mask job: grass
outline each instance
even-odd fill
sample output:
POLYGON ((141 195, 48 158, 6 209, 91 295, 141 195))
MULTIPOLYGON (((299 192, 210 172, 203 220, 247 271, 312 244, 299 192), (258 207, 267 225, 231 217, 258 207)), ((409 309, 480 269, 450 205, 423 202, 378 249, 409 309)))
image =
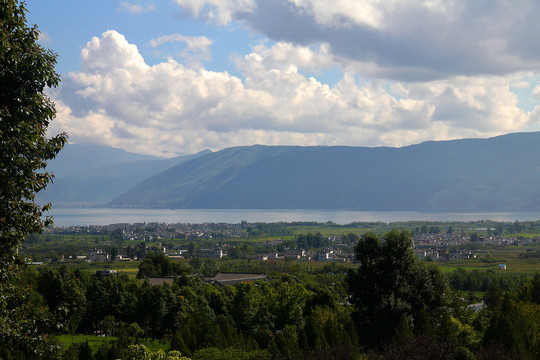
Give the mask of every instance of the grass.
POLYGON ((466 270, 475 270, 484 271, 491 270, 503 273, 532 276, 537 272, 540 272, 540 259, 536 258, 522 259, 518 259, 519 252, 502 250, 498 251, 489 252, 493 260, 487 262, 483 260, 488 253, 479 258, 475 258, 437 263, 445 272, 450 272, 458 268, 462 268, 466 270), (506 264, 506 270, 499 270, 499 264, 506 264))
MULTIPOLYGON (((361 235, 371 231, 381 234, 393 228, 406 229, 412 230, 423 225, 439 227, 442 231, 452 224, 456 229, 465 227, 473 229, 479 227, 493 226, 488 223, 481 222, 473 223, 431 222, 401 222, 397 223, 367 222, 344 225, 339 225, 332 223, 292 223, 283 225, 283 230, 290 235, 271 235, 256 237, 211 239, 161 239, 170 244, 186 246, 193 241, 200 247, 212 246, 217 241, 231 245, 240 246, 246 243, 252 245, 280 239, 290 239, 300 234, 320 233, 324 236, 337 236, 349 233, 361 235)), ((502 248, 485 247, 479 254, 479 258, 435 263, 447 272, 460 268, 468 270, 493 271, 531 276, 536 272, 540 272, 540 258, 519 259, 518 255, 523 252, 540 250, 540 242, 523 246, 509 246, 502 248), (507 270, 498 270, 498 264, 507 264, 507 270)), ((35 237, 43 241, 33 244, 29 244, 29 248, 36 247, 43 251, 55 250, 64 253, 70 250, 83 253, 87 247, 106 246, 110 237, 98 235, 63 235, 43 234, 35 237)), ((81 261, 71 261, 66 263, 48 264, 47 266, 55 267, 65 265, 79 268, 84 274, 93 275, 98 270, 112 269, 132 277, 136 276, 140 262, 88 263, 81 261)), ((240 264, 257 264, 246 260, 238 260, 222 259, 215 264, 217 268, 236 270, 241 268, 240 264)), ((323 262, 308 262, 302 261, 295 264, 294 269, 302 268, 319 269, 327 264, 323 262)), ((262 269, 273 269, 277 272, 281 269, 290 269, 291 262, 287 264, 261 265, 262 269)), ((525 231, 514 235, 530 238, 540 235, 531 231, 525 231)), ((124 241, 125 245, 131 244, 136 245, 141 241, 124 241)), ((177 261, 189 264, 187 259, 177 261)))
POLYGON ((324 236, 337 236, 345 234, 352 233, 357 235, 361 235, 368 232, 373 231, 378 231, 380 226, 376 228, 352 226, 338 226, 310 225, 291 225, 286 229, 292 230, 293 234, 295 235, 311 233, 313 234, 320 233, 324 236))
MULTIPOLYGON (((62 352, 64 352, 74 343, 83 343, 88 342, 88 344, 93 351, 95 351, 100 347, 102 343, 107 342, 116 342, 119 338, 114 336, 109 336, 105 337, 92 335, 77 334, 72 337, 71 335, 59 335, 58 338, 59 341, 62 346, 62 352)), ((167 341, 161 340, 154 340, 147 338, 149 339, 138 339, 138 344, 143 344, 147 347, 152 351, 163 350, 167 351, 170 345, 167 341)), ((135 341, 135 338, 130 338, 130 341, 135 341)))
POLYGON ((537 233, 528 233, 522 232, 520 233, 514 234, 514 236, 528 238, 532 239, 539 236, 539 234, 537 233))
POLYGON ((71 335, 59 335, 58 338, 59 341, 62 346, 62 351, 66 351, 73 343, 83 343, 87 342, 94 352, 103 342, 114 342, 119 339, 116 337, 102 337, 91 335, 76 334, 72 337, 71 335))
MULTIPOLYGON (((518 255, 524 251, 516 251, 513 247, 501 250, 489 250, 479 254, 478 258, 467 259, 441 262, 433 262, 445 272, 451 272, 458 268, 462 268, 468 271, 474 270, 485 271, 490 270, 503 273, 533 276, 536 272, 540 272, 540 258, 519 259, 518 255), (498 264, 507 264, 507 270, 499 270, 498 264), (484 261, 488 253, 491 257, 490 261, 484 261)), ((249 261, 244 259, 233 260, 225 258, 216 262, 216 267, 226 271, 229 269, 237 269, 250 264, 255 267, 259 266, 267 271, 277 271, 289 269, 294 264, 293 268, 298 270, 303 268, 312 269, 319 269, 331 263, 326 262, 312 261, 286 261, 280 260, 275 264, 268 262, 249 261)), ((84 273, 90 275, 94 275, 97 270, 111 269, 117 270, 119 274, 126 274, 130 277, 136 277, 140 263, 139 261, 124 263, 70 263, 66 265, 78 267, 84 273)), ((348 268, 354 268, 358 266, 357 264, 335 264, 338 265, 343 265, 348 268)), ((189 259, 182 260, 174 260, 174 262, 182 262, 189 266, 189 259)))

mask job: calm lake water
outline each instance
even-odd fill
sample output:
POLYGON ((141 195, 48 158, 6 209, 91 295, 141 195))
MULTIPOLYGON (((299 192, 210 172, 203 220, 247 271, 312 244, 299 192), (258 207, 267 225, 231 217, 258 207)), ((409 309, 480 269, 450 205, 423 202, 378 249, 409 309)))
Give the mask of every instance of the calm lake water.
POLYGON ((354 222, 372 222, 379 221, 387 223, 406 221, 475 221, 479 220, 512 221, 540 220, 540 213, 474 212, 467 213, 435 212, 358 211, 336 210, 259 210, 249 209, 245 210, 231 209, 178 209, 174 210, 164 209, 129 209, 107 208, 56 208, 51 211, 56 226, 97 225, 105 225, 119 223, 141 223, 145 222, 174 223, 239 223, 244 220, 248 222, 278 222, 309 221, 324 222, 331 221, 338 224, 348 224, 354 222))

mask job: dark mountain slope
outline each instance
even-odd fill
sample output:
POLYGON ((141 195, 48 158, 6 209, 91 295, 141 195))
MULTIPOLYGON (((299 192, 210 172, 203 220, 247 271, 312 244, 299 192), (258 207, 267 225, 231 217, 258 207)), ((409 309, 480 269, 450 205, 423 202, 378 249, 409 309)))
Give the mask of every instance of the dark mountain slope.
POLYGON ((507 135, 489 139, 472 139, 426 143, 400 148, 324 147, 282 147, 256 146, 232 148, 209 154, 173 167, 135 187, 113 201, 113 205, 178 208, 303 208, 326 209, 399 210, 509 211, 540 210, 540 132, 507 135))

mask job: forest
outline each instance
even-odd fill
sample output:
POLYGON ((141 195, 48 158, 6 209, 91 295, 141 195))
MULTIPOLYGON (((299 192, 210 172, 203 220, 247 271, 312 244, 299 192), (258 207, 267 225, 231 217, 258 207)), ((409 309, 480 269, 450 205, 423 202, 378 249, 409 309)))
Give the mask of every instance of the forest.
MULTIPOLYGON (((152 252, 140 263, 138 276, 119 275, 100 277, 74 267, 63 266, 27 267, 16 284, 32 310, 34 325, 27 329, 46 335, 33 351, 41 351, 40 358, 85 359, 155 359, 185 357, 193 359, 486 359, 535 359, 540 355, 540 273, 528 277, 458 269, 445 275, 438 266, 418 259, 414 254, 411 236, 408 231, 391 230, 382 235, 367 233, 359 238, 355 248, 359 265, 352 267, 333 262, 315 268, 288 261, 274 266, 260 262, 237 262, 236 272, 265 270, 268 275, 266 281, 246 282, 222 286, 206 282, 188 262, 173 261, 159 252, 152 252), (473 291, 484 291, 484 307, 475 309, 467 297, 473 291), (172 281, 152 286, 147 276, 173 275, 172 281), (60 342, 86 333, 86 340, 67 345, 60 342)), ((33 358, 14 343, 10 347, 2 346, 1 359, 33 358)))

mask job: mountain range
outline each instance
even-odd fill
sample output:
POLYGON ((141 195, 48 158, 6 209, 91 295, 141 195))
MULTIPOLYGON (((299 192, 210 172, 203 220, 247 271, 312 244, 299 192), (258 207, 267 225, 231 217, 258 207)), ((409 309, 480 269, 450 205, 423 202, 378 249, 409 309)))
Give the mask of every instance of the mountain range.
MULTIPOLYGON (((114 206, 153 208, 280 209, 318 209, 452 211, 540 211, 540 132, 503 135, 487 139, 467 139, 447 141, 431 141, 399 148, 379 147, 317 146, 312 147, 259 145, 230 148, 215 152, 206 151, 192 156, 184 156, 173 159, 135 159, 105 164, 75 175, 63 175, 54 186, 69 183, 68 189, 76 188, 81 202, 108 204, 114 206), (123 175, 114 177, 115 171, 123 175), (93 191, 84 191, 83 186, 93 191)), ((70 193, 60 186, 53 194, 70 193)), ((74 201, 76 196, 63 197, 64 202, 74 201)))
POLYGON ((135 186, 145 179, 155 175, 173 166, 208 152, 208 150, 195 155, 184 155, 168 159, 151 156, 130 153, 124 150, 106 146, 82 144, 67 144, 54 160, 50 161, 46 169, 54 174, 53 183, 48 185, 46 189, 38 193, 37 200, 41 203, 52 202, 58 206, 88 206, 105 205, 124 192, 135 186))

